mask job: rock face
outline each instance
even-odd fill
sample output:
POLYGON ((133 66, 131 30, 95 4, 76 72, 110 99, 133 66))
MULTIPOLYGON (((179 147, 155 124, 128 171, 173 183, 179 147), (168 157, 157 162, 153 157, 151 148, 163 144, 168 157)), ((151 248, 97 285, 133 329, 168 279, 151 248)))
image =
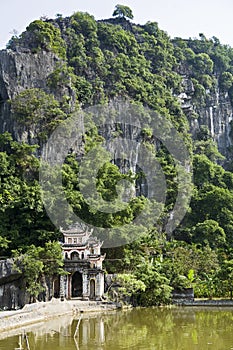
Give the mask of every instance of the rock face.
MULTIPOLYGON (((22 308, 26 304, 30 303, 30 297, 26 291, 25 293, 26 286, 22 274, 14 270, 13 263, 13 259, 7 259, 5 260, 0 260, 0 310, 9 310, 22 308)), ((57 294, 57 290, 54 289, 53 282, 50 278, 46 278, 43 282, 43 286, 46 290, 38 295, 38 301, 47 301, 57 294)))
POLYGON ((212 137, 217 142, 219 151, 225 156, 229 158, 230 154, 229 152, 229 148, 232 144, 232 140, 230 136, 231 129, 232 113, 232 107, 227 93, 225 94, 221 93, 220 95, 217 90, 214 94, 210 95, 208 101, 206 105, 202 107, 202 106, 196 108, 198 115, 200 116, 198 120, 199 128, 202 124, 207 126, 212 137))
MULTIPOLYGON (((55 91, 51 91, 47 84, 48 77, 55 69, 60 60, 54 53, 46 51, 41 51, 35 54, 26 49, 20 51, 4 50, 0 51, 0 132, 9 131, 16 140, 29 142, 33 139, 32 135, 28 135, 28 131, 22 129, 12 117, 10 110, 10 105, 9 100, 13 98, 23 90, 31 88, 40 88, 49 93, 53 93, 59 101, 64 94, 70 96, 73 102, 75 98, 71 88, 67 86, 61 87, 55 91)), ((195 137, 201 126, 206 126, 209 130, 210 134, 217 143, 220 152, 229 159, 230 157, 230 146, 232 145, 231 132, 232 108, 228 94, 220 93, 218 88, 213 92, 206 91, 207 97, 205 103, 199 103, 193 98, 195 90, 191 80, 184 76, 183 83, 183 92, 179 96, 184 111, 189 121, 191 134, 195 137)))
POLYGON ((47 94, 52 93, 59 102, 61 101, 64 95, 69 96, 71 106, 74 102, 74 94, 70 86, 66 86, 65 84, 54 89, 49 88, 48 83, 48 77, 57 68, 58 64, 63 62, 53 53, 46 51, 41 51, 37 53, 32 53, 26 50, 20 51, 4 50, 0 51, 0 133, 7 131, 11 133, 16 140, 20 141, 24 141, 29 143, 33 143, 33 126, 29 136, 29 131, 17 124, 12 115, 9 101, 12 99, 25 89, 38 88, 43 89, 47 94))
POLYGON ((232 107, 228 93, 219 92, 218 86, 214 92, 206 91, 206 98, 205 103, 202 102, 198 103, 194 99, 195 90, 191 80, 187 78, 184 78, 183 83, 183 92, 179 95, 183 110, 187 117, 190 125, 190 131, 194 138, 204 125, 208 129, 211 136, 217 144, 220 152, 222 154, 228 159, 232 158, 231 151, 232 141, 231 132, 231 124, 233 117, 232 107))
POLYGON ((19 136, 17 132, 15 122, 11 119, 9 104, 7 100, 14 98, 17 94, 26 89, 33 88, 41 88, 45 90, 47 89, 46 82, 48 77, 53 71, 58 60, 53 53, 42 51, 37 54, 34 54, 22 52, 15 52, 11 50, 2 50, 0 53, 0 132, 8 131, 13 133, 19 139, 19 136))
POLYGON ((0 303, 1 309, 16 309, 20 308, 25 305, 26 301, 26 297, 25 292, 22 287, 23 283, 22 279, 19 273, 13 270, 13 261, 11 258, 6 260, 1 260, 0 263, 0 303))
POLYGON ((18 93, 25 89, 32 88, 39 88, 46 89, 46 81, 49 74, 52 73, 58 61, 56 55, 51 52, 43 51, 38 52, 37 54, 33 54, 29 52, 15 52, 11 50, 2 50, 0 53, 0 82, 1 100, 5 101, 10 98, 14 98, 18 93))

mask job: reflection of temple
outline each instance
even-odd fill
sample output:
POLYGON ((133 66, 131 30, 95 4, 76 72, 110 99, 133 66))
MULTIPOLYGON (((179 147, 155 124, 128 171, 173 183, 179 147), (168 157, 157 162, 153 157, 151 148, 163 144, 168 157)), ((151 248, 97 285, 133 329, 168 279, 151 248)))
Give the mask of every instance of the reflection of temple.
POLYGON ((79 327, 79 332, 77 340, 78 340, 78 345, 79 345, 78 349, 83 350, 90 349, 90 344, 95 344, 95 348, 96 350, 105 348, 104 347, 105 337, 105 329, 104 318, 103 320, 101 316, 97 317, 89 317, 82 319, 82 320, 79 327))
POLYGON ((102 262, 105 258, 101 254, 100 250, 102 243, 95 237, 91 236, 91 233, 77 225, 73 225, 67 230, 61 230, 64 237, 64 242, 62 246, 64 257, 64 268, 69 274, 61 277, 60 290, 61 297, 70 298, 77 298, 97 300, 103 296, 104 290, 104 274, 102 268, 102 262))

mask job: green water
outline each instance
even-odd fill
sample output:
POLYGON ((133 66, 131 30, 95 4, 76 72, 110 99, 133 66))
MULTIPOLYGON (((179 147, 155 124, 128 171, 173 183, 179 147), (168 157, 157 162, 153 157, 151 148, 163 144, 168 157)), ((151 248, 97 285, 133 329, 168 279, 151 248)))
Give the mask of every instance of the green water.
MULTIPOLYGON (((79 331, 75 342, 73 337, 78 321, 68 317, 58 319, 38 325, 26 330, 28 337, 31 350, 119 350, 123 349, 142 350, 190 350, 194 349, 203 350, 209 349, 220 350, 228 350, 233 349, 233 309, 216 308, 206 309, 185 308, 171 309, 163 309, 156 308, 152 309, 137 309, 102 315, 90 316, 83 316, 79 326, 79 331)), ((7 334, 0 333, 0 350, 12 350, 18 347, 19 336, 15 330, 15 334, 3 339, 7 334)), ((26 343, 23 348, 26 349, 26 343)))

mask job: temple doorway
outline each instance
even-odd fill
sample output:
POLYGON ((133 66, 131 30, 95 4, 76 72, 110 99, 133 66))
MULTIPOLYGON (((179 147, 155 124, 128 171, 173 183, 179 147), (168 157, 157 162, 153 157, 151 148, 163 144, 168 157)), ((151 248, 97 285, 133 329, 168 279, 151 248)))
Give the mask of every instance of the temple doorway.
POLYGON ((82 274, 79 272, 77 271, 73 274, 72 279, 72 297, 82 297, 83 291, 83 285, 82 274))
POLYGON ((94 299, 96 295, 95 290, 95 281, 96 280, 92 279, 90 281, 90 299, 94 299))

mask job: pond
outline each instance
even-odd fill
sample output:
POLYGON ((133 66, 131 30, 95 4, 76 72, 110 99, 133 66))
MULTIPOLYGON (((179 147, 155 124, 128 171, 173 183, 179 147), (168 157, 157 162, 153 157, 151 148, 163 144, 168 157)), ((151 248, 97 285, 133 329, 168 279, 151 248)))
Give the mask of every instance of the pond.
MULTIPOLYGON (((210 349, 219 350, 228 350, 233 349, 233 309, 227 308, 174 308, 170 309, 162 308, 143 308, 104 314, 87 315, 83 314, 78 327, 77 335, 74 340, 74 334, 77 328, 78 319, 73 319, 69 317, 64 317, 53 320, 24 329, 28 339, 30 350, 119 350, 123 349, 148 350, 191 350, 195 349, 202 350, 210 349)), ((23 334, 23 330, 16 330, 5 338, 6 334, 0 334, 0 350, 13 350, 19 347, 19 343, 21 339, 20 333, 23 334)), ((22 335, 23 343, 23 350, 27 349, 25 338, 22 335)))

